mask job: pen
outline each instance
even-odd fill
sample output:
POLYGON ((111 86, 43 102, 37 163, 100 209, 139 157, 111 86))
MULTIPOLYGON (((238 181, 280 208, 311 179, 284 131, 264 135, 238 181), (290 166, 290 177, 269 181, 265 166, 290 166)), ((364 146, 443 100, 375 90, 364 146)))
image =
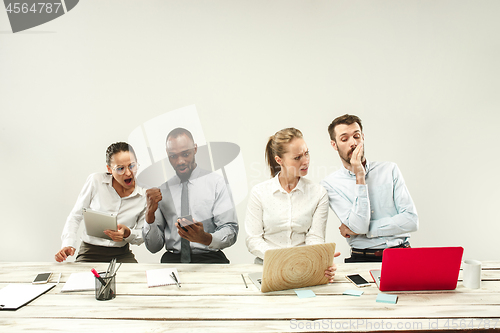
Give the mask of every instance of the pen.
POLYGON ((57 286, 59 284, 62 274, 63 273, 60 273, 56 284, 57 286))
POLYGON ((115 293, 114 292, 111 288, 108 288, 108 284, 109 286, 110 284, 112 280, 113 279, 109 279, 107 283, 103 286, 105 287, 101 287, 102 289, 99 294, 100 297, 100 294, 106 292, 106 291, 108 292, 108 296, 107 296, 108 298, 110 294, 111 296, 115 293))
POLYGON ((109 294, 113 295, 113 290, 109 287, 114 277, 114 271, 116 262, 116 258, 113 258, 110 263, 105 277, 108 278, 106 283, 103 288, 102 293, 106 293, 105 298, 107 298, 111 295, 109 294))
POLYGON ((174 272, 173 272, 169 275, 172 277, 179 288, 181 287, 178 281, 174 272))
POLYGON ((243 274, 241 274, 241 276, 244 282, 246 288, 248 288, 248 286, 245 279, 243 274))
POLYGON ((113 271, 115 266, 116 260, 116 258, 113 258, 108 266, 108 269, 107 269, 105 277, 107 278, 111 275, 113 275, 113 271))
POLYGON ((113 273, 113 275, 116 275, 117 271, 118 271, 122 264, 123 263, 120 263, 113 273))
POLYGON ((94 275, 101 283, 104 287, 106 285, 105 281, 102 278, 93 267, 91 270, 91 271, 94 275))

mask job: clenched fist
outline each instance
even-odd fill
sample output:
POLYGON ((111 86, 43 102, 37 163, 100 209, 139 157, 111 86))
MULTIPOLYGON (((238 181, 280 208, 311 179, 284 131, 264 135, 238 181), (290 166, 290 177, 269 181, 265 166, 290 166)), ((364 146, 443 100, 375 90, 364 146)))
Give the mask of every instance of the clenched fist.
POLYGON ((156 188, 151 188, 146 191, 147 206, 146 217, 146 222, 150 224, 154 222, 155 218, 154 214, 158 207, 158 203, 162 200, 162 195, 160 189, 156 188))

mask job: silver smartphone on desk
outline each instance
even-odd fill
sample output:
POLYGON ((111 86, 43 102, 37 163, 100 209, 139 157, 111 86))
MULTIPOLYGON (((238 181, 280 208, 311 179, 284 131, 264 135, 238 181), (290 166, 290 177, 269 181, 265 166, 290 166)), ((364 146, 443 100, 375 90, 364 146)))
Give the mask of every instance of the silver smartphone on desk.
POLYGON ((354 274, 350 275, 346 275, 346 278, 357 287, 365 287, 370 286, 370 283, 361 276, 362 275, 357 274, 354 274))
POLYGON ((49 281, 52 274, 51 272, 46 272, 44 273, 39 273, 32 282, 32 284, 44 284, 48 282, 49 281))

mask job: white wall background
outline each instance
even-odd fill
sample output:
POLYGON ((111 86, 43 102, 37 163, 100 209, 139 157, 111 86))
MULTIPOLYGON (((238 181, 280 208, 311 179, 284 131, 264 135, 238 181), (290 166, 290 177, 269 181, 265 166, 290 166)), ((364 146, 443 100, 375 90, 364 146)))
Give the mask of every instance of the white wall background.
MULTIPOLYGON (((309 177, 317 182, 341 165, 338 156, 330 146, 326 127, 333 118, 344 113, 358 114, 364 121, 368 159, 395 161, 401 169, 420 215, 420 230, 411 237, 412 246, 464 246, 466 259, 499 260, 497 242, 499 231, 498 137, 496 133, 500 118, 500 1, 419 1, 361 1, 220 1, 84 0, 65 16, 32 29, 12 34, 5 11, 0 8, 0 88, 1 224, 0 261, 51 261, 61 245, 60 236, 65 221, 88 174, 105 170, 105 148, 112 142, 126 140, 132 130, 149 119, 184 106, 196 104, 207 141, 231 141, 241 146, 249 188, 269 177, 264 161, 264 147, 268 137, 281 128, 294 126, 302 130, 313 157, 309 177)), ((242 228, 236 245, 224 251, 233 263, 250 263, 253 257, 246 251, 244 226, 246 200, 236 207, 242 228)), ((327 240, 336 242, 344 255, 348 254, 346 242, 338 233, 338 218, 330 211, 327 240)), ((159 262, 159 255, 153 256, 143 247, 132 247, 140 262, 159 262)))

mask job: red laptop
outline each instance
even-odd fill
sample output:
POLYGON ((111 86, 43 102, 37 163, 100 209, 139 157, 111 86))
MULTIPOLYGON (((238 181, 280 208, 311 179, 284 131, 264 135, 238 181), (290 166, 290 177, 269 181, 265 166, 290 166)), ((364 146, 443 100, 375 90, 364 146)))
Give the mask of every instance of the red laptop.
POLYGON ((381 270, 370 270, 372 277, 381 291, 409 291, 432 290, 452 290, 456 288, 463 252, 463 247, 431 247, 427 248, 390 248, 384 250, 381 270))

